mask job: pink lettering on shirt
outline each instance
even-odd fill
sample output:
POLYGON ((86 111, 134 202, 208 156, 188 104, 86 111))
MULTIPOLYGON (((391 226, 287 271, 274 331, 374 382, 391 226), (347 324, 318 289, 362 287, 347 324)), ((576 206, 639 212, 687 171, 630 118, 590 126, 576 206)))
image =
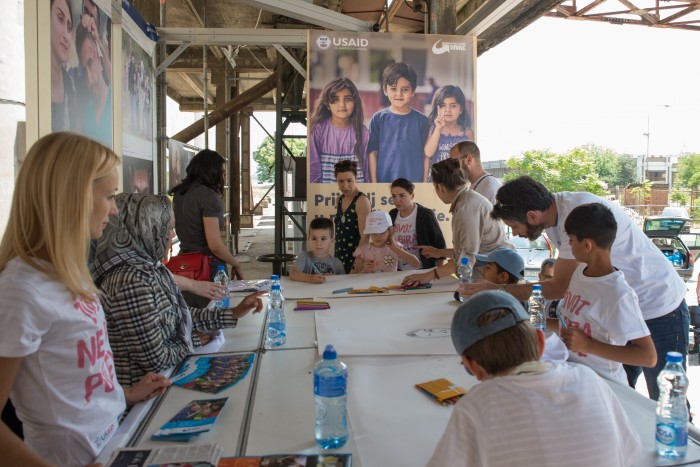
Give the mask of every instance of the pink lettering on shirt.
POLYGON ((97 318, 98 314, 101 309, 101 305, 99 301, 96 297, 93 301, 85 302, 82 298, 78 297, 74 303, 74 307, 86 316, 91 319, 94 324, 97 324, 97 318))
POLYGON ((96 330, 95 334, 89 338, 89 342, 80 338, 76 344, 76 348, 78 360, 78 368, 86 368, 88 360, 91 368, 97 366, 98 372, 88 375, 85 380, 84 385, 85 393, 84 398, 88 403, 91 399, 93 392, 101 386, 104 386, 105 393, 109 393, 115 389, 115 377, 113 355, 111 351, 107 350, 106 343, 107 328, 104 320, 101 329, 96 330))

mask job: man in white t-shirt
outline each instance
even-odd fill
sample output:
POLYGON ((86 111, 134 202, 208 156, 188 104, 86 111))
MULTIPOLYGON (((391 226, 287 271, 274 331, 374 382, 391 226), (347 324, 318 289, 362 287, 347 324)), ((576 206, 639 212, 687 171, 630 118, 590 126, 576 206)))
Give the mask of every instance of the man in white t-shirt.
POLYGON ((470 182, 470 188, 483 196, 493 204, 495 203, 497 191, 502 185, 496 177, 486 172, 483 168, 480 157, 480 151, 477 145, 472 141, 463 141, 453 146, 450 151, 450 157, 455 158, 460 160, 461 166, 470 182))
POLYGON ((527 466, 566 465, 570 467, 632 466, 641 453, 640 437, 630 422, 620 403, 606 382, 585 366, 566 362, 539 361, 544 349, 544 334, 532 327, 529 316, 515 298, 508 294, 496 291, 484 291, 469 299, 454 314, 451 329, 452 340, 465 368, 480 381, 455 406, 445 431, 427 465, 431 467, 454 466, 527 466))
MULTIPOLYGON (((618 225, 616 238, 611 250, 612 265, 622 272, 626 281, 638 296, 640 309, 649 330, 657 352, 657 363, 655 367, 643 369, 650 398, 657 401, 659 395, 656 379, 664 364, 667 351, 675 351, 687 356, 689 325, 689 312, 684 298, 686 290, 685 285, 668 260, 639 227, 635 225, 620 206, 590 193, 582 192, 562 192, 553 194, 543 185, 530 177, 524 176, 508 182, 499 189, 491 217, 502 220, 519 236, 535 239, 545 230, 549 238, 559 250, 553 279, 542 283, 542 290, 546 299, 563 299, 573 274, 580 263, 573 256, 564 224, 571 210, 583 204, 600 203, 611 209, 618 225)), ((463 296, 471 296, 479 291, 498 288, 495 284, 482 282, 474 284, 465 284, 460 289, 463 296)), ((509 284, 504 289, 519 299, 526 299, 531 293, 531 284, 509 284)), ((629 383, 633 388, 642 371, 641 367, 625 365, 629 383)))

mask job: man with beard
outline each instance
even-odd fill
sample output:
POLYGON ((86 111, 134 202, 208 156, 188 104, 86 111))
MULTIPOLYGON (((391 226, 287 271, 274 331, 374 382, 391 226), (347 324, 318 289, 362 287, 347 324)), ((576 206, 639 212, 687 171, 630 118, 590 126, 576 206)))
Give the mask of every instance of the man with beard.
MULTIPOLYGON (((516 235, 534 240, 544 231, 560 251, 556 261, 553 279, 541 283, 543 295, 548 299, 560 299, 564 297, 573 273, 579 264, 574 257, 564 225, 569 213, 578 206, 591 203, 600 203, 608 207, 613 213, 618 226, 616 237, 611 249, 612 266, 623 272, 625 279, 638 296, 639 305, 657 351, 657 366, 643 369, 650 399, 657 400, 659 395, 656 379, 665 364, 666 352, 671 351, 680 352, 684 357, 687 353, 689 326, 688 308, 684 298, 686 290, 684 282, 674 270, 672 264, 618 205, 590 193, 582 192, 562 192, 553 194, 542 184, 527 175, 505 183, 498 191, 491 217, 502 220, 516 235)), ((463 296, 471 296, 480 291, 499 288, 510 293, 520 300, 525 300, 531 293, 532 284, 510 284, 502 286, 482 281, 477 283, 461 285, 460 291, 463 296)), ((642 369, 625 365, 629 385, 634 387, 642 369)))
POLYGON ((486 172, 483 168, 480 157, 480 151, 477 145, 472 141, 462 141, 452 147, 449 154, 451 158, 459 159, 462 167, 470 183, 470 188, 483 196, 493 204, 496 202, 496 194, 498 190, 502 185, 494 176, 486 172))

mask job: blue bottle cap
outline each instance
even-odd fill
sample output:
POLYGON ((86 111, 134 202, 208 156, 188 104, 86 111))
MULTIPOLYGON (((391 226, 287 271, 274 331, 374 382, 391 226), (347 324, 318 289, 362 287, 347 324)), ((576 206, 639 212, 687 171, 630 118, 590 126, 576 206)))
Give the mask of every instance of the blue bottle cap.
POLYGON ((328 344, 330 345, 327 345, 323 353, 323 359, 326 360, 333 360, 337 358, 337 353, 334 347, 335 346, 328 344))
POLYGON ((681 363, 683 359, 683 357, 681 353, 673 351, 668 351, 666 357, 666 361, 672 363, 681 363))
POLYGON ((275 281, 280 279, 278 275, 272 275, 271 278, 272 281, 275 281))
POLYGON ((219 265, 217 268, 218 271, 224 270, 225 272, 225 266, 223 265, 219 265))
POLYGON ((540 284, 534 284, 532 287, 533 292, 536 291, 541 291, 542 289, 542 285, 540 284))
POLYGON ((463 265, 467 265, 469 263, 469 259, 466 257, 462 257, 460 261, 460 264, 463 265))

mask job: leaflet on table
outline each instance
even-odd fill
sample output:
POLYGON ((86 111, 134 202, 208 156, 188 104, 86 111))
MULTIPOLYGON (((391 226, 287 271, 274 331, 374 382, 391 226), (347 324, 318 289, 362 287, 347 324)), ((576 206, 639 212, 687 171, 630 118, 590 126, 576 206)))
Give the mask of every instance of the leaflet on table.
POLYGON ((170 378, 173 384, 189 389, 210 393, 217 393, 236 384, 245 378, 253 363, 255 357, 251 352, 246 354, 205 356, 193 355, 186 357, 178 371, 170 378))
POLYGON ((224 406, 228 398, 218 398, 220 399, 198 400, 194 400, 181 410, 168 422, 152 434, 151 440, 174 441, 187 441, 193 437, 205 432, 210 431, 224 406))
POLYGON ((172 467, 197 465, 199 467, 216 467, 224 450, 219 445, 212 443, 185 445, 171 445, 166 447, 148 448, 121 448, 113 453, 107 467, 158 467, 165 466, 172 467))
POLYGON ((335 467, 350 467, 352 458, 350 454, 334 454, 283 454, 269 455, 254 457, 228 457, 220 459, 217 467, 261 467, 284 466, 299 466, 314 467, 318 466, 335 467))
POLYGON ((233 280, 229 282, 228 288, 230 292, 254 292, 264 290, 269 292, 271 284, 269 278, 264 280, 233 280))

